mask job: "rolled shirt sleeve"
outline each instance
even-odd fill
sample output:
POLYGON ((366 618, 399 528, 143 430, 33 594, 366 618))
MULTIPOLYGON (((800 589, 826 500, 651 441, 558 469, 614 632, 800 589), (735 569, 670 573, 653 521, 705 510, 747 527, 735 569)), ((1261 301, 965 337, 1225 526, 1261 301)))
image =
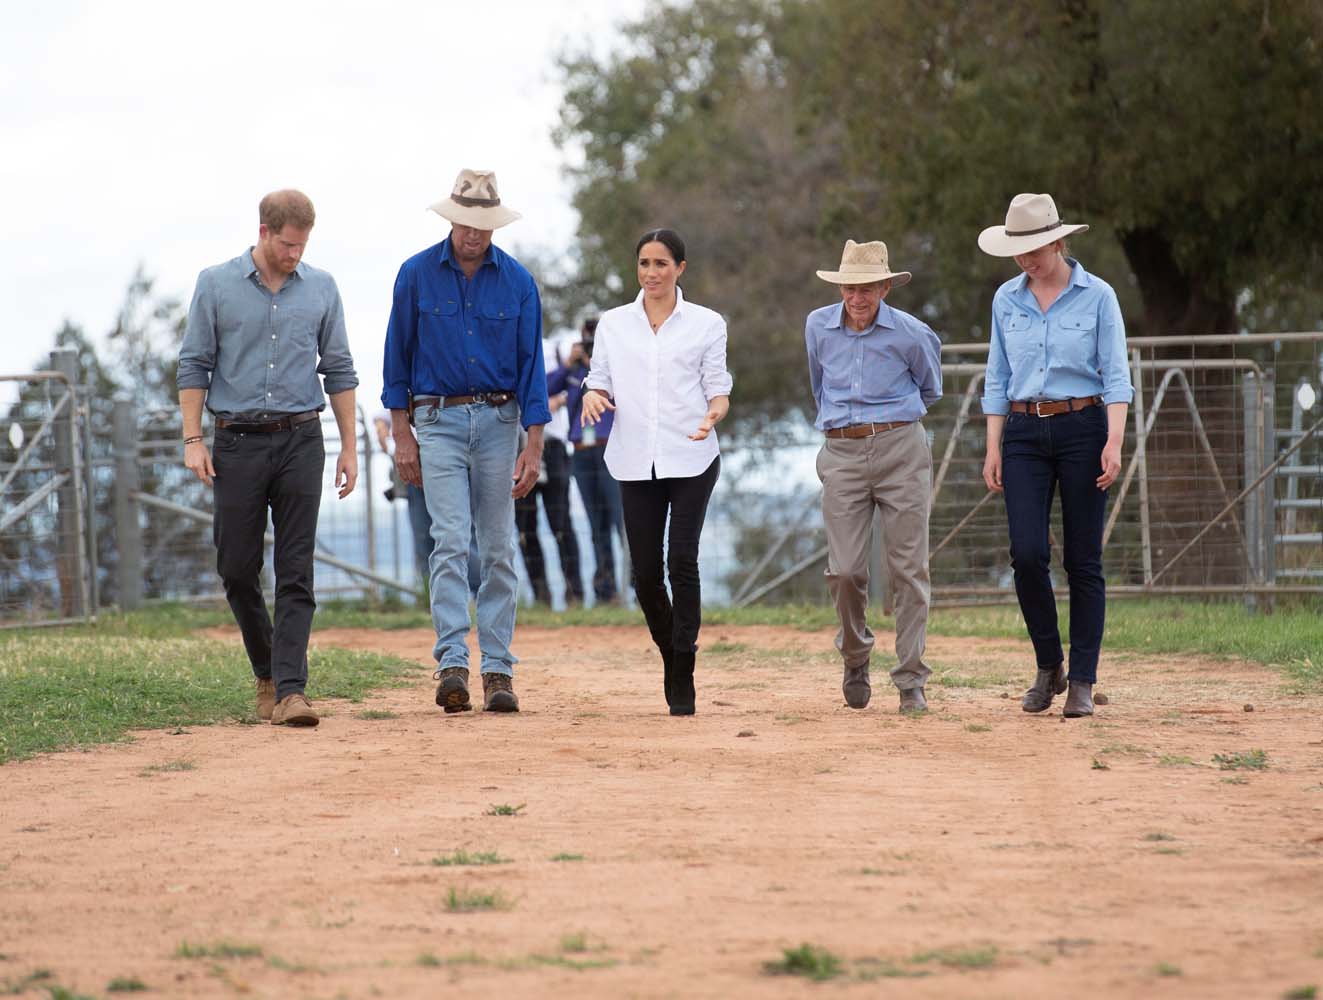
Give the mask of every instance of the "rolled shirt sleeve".
POLYGON ((1009 400, 1007 390, 1011 371, 1005 348, 1005 342, 998 301, 994 298, 991 320, 991 338, 981 401, 983 413, 990 415, 1006 415, 1009 411, 1009 400))
POLYGON ((705 346, 700 364, 700 378, 705 398, 709 401, 716 397, 730 395, 733 384, 733 378, 726 367, 727 337, 727 327, 723 318, 718 318, 709 334, 709 340, 705 346))
POLYGON ((317 370, 323 379, 324 390, 329 396, 356 388, 359 383, 349 346, 343 304, 338 288, 333 279, 329 283, 327 306, 324 313, 318 340, 320 359, 317 370))
POLYGON ((177 389, 208 389, 216 363, 217 345, 215 299, 209 272, 205 270, 199 274, 188 313, 184 336, 181 344, 177 374, 177 389))
POLYGON ((1100 304, 1098 322, 1098 342, 1097 346, 1100 370, 1103 381, 1103 398, 1105 404, 1118 403, 1131 403, 1134 394, 1127 354, 1124 323, 1116 293, 1109 287, 1100 304))
POLYGON ((940 340, 932 330, 925 326, 916 341, 910 364, 912 376, 919 390, 920 398, 926 411, 942 397, 942 377, 940 363, 940 340))
POLYGON ((603 329, 603 323, 599 322, 596 334, 591 368, 583 383, 583 391, 596 390, 604 393, 609 397, 613 396, 613 386, 611 374, 610 345, 613 335, 609 328, 603 329))

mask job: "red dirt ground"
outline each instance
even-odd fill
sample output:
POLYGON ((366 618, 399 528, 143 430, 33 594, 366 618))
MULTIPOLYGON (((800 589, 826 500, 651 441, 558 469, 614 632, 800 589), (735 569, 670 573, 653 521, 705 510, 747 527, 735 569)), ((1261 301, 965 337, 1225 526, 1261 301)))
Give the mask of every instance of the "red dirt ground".
MULTIPOLYGON (((842 997, 1274 997, 1323 977, 1323 699, 1286 695, 1275 672, 1254 665, 1104 653, 1102 681, 1111 702, 1091 721, 1020 712, 1028 643, 931 638, 930 658, 947 683, 929 685, 931 714, 903 720, 884 673, 874 672, 874 703, 862 713, 843 708, 831 635, 764 627, 708 627, 699 661, 699 715, 675 720, 664 714, 659 663, 641 628, 519 629, 521 714, 444 716, 433 704, 430 675, 357 704, 322 702, 329 715, 315 731, 231 725, 137 734, 132 743, 35 759, 0 768, 0 988, 46 968, 51 983, 102 997, 112 977, 138 978, 160 996, 370 997, 497 996, 779 997, 804 994, 804 979, 767 974, 764 963, 807 941, 842 958, 842 975, 816 990, 842 997), (501 894, 505 909, 451 913, 449 890, 501 894), (443 868, 432 860, 457 850, 498 852, 509 863, 443 868), (1267 770, 1220 770, 1212 755, 1265 749, 1267 770), (262 949, 249 957, 175 957, 182 942, 214 952, 226 943, 262 949), (500 804, 523 807, 512 817, 487 813, 500 804), (147 771, 181 759, 193 770, 147 771)), ((315 633, 315 643, 396 653, 427 664, 431 633, 340 630, 315 633)))

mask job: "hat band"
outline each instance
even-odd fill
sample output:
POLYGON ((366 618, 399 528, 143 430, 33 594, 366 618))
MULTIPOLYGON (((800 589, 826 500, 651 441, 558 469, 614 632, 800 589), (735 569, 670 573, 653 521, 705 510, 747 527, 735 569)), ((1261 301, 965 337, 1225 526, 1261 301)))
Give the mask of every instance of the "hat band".
POLYGON ((1021 237, 1042 234, 1053 230, 1062 227, 1063 223, 1059 220, 1037 229, 1018 231, 1005 230, 1005 236, 1010 237, 1021 237))
POLYGON ((499 197, 495 198, 477 198, 456 194, 451 194, 451 200, 464 207, 498 207, 501 203, 499 197))

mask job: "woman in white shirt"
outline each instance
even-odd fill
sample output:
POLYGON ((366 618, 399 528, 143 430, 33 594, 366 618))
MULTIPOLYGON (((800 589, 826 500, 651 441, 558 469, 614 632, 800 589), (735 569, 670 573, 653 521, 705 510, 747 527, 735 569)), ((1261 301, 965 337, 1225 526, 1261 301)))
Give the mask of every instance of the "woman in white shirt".
POLYGON ((686 300, 676 282, 686 269, 685 243, 674 230, 662 229, 646 232, 635 248, 640 292, 634 302, 605 312, 597 327, 592 370, 585 382, 581 423, 594 425, 606 409, 614 410, 614 423, 604 457, 609 471, 620 483, 626 533, 632 561, 636 593, 664 665, 665 694, 671 715, 691 715, 695 712, 694 667, 701 616, 701 590, 698 563, 699 539, 709 499, 719 474, 719 447, 713 428, 727 414, 732 378, 726 368, 726 323, 718 313, 686 300), (668 512, 670 517, 669 543, 664 548, 668 512), (664 566, 670 581, 670 597, 665 587, 664 566))

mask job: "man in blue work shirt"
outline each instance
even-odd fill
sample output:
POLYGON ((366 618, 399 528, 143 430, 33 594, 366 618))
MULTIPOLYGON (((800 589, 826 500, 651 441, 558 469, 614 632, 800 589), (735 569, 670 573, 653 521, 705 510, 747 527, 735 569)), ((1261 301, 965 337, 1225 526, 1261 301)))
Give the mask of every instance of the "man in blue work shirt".
POLYGON ((339 498, 350 494, 358 477, 354 391, 358 383, 348 346, 342 301, 332 276, 301 261, 316 216, 311 201, 299 191, 285 190, 266 195, 260 203, 258 243, 238 257, 199 274, 180 351, 177 375, 187 468, 215 490, 214 538, 218 553, 217 566, 256 678, 257 716, 278 725, 317 726, 319 719, 306 696, 308 638, 314 610, 313 561, 324 468, 324 448, 320 415, 328 394, 342 443, 335 470, 339 498), (260 579, 268 508, 274 528, 275 609, 274 624, 263 599, 260 579), (214 455, 206 446, 201 423, 204 402, 214 419, 214 455))
POLYGON ((471 528, 475 523, 482 576, 477 598, 477 624, 485 710, 511 712, 519 710, 512 683, 515 658, 511 651, 518 585, 515 566, 514 499, 526 495, 537 482, 543 446, 543 426, 550 418, 541 336, 541 304, 535 281, 524 267, 491 243, 493 231, 521 217, 501 204, 494 172, 461 170, 450 195, 430 208, 453 224, 448 238, 405 261, 397 276, 385 346, 382 404, 391 411, 397 468, 406 481, 423 487, 432 525, 433 551, 430 563, 430 602, 435 630, 436 702, 448 713, 470 710, 467 634, 470 628, 466 573, 471 528), (527 430, 527 446, 518 451, 519 423, 527 430))
POLYGON ((921 419, 941 396, 940 341, 927 324, 882 302, 892 288, 909 282, 910 272, 891 272, 884 242, 857 243, 847 240, 838 271, 816 271, 819 278, 839 286, 842 302, 810 312, 805 326, 811 385, 817 407, 816 428, 826 433, 816 469, 823 485, 823 512, 829 551, 826 577, 840 623, 836 644, 844 660, 843 694, 849 707, 863 709, 870 700, 869 657, 875 641, 866 619, 874 507, 880 511, 895 602, 897 663, 890 676, 900 693, 900 712, 926 712, 924 685, 931 671, 923 660, 929 604, 928 528, 931 499, 931 454, 921 419))

